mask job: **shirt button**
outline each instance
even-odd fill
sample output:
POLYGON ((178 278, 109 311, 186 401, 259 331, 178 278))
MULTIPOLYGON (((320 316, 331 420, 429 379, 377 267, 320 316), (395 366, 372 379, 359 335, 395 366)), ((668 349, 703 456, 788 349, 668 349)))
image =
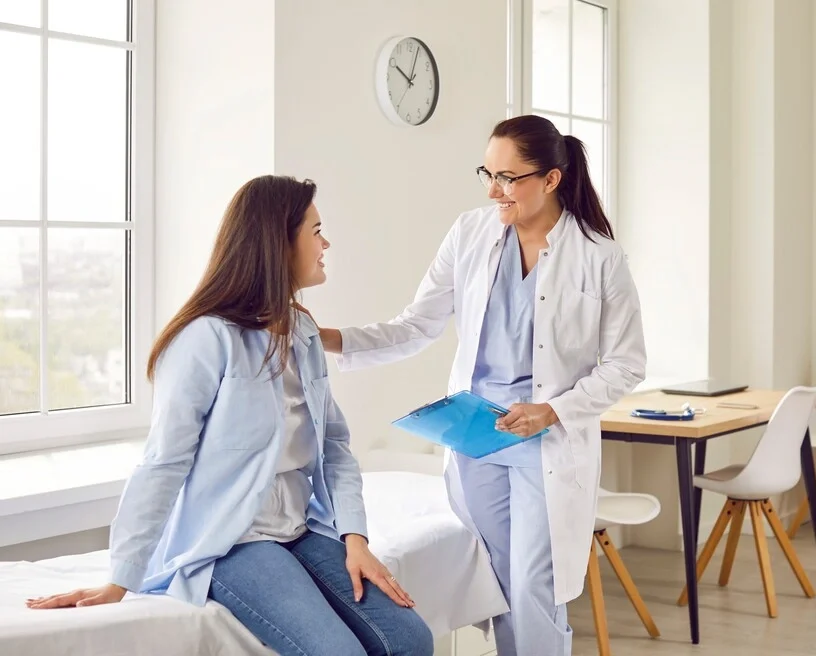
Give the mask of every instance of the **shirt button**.
POLYGON ((316 425, 319 423, 317 419, 315 419, 314 422, 315 426, 316 425))
POLYGON ((538 347, 538 348, 542 349, 543 348, 543 344, 539 344, 538 347))
POLYGON ((543 257, 544 255, 545 257, 549 255, 549 252, 548 251, 544 251, 543 253, 543 257))
POLYGON ((542 388, 542 384, 537 384, 537 388, 542 388))
POLYGON ((541 301, 545 300, 545 296, 540 296, 540 300, 543 300, 541 301))

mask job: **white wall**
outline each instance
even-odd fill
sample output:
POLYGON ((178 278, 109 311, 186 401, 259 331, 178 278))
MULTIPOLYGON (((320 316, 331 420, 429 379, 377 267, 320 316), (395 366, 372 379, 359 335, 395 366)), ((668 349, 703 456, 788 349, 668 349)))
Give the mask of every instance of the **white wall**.
POLYGON ((221 216, 235 190, 253 176, 273 172, 275 28, 274 3, 267 0, 232 0, 228 2, 202 2, 195 0, 158 0, 156 10, 156 269, 156 325, 160 329, 188 297, 203 272, 221 216))
MULTIPOLYGON (((473 169, 480 164, 492 125, 505 116, 506 19, 504 1, 482 3, 476 12, 470 0, 426 0, 398 3, 363 0, 333 4, 314 1, 277 3, 276 42, 275 173, 313 177, 319 185, 317 203, 325 223, 324 233, 333 244, 326 257, 329 283, 306 294, 306 302, 321 324, 338 326, 390 319, 410 301, 441 240, 460 212, 488 201, 473 169), (436 57, 440 75, 440 99, 435 115, 423 127, 401 128, 389 123, 377 106, 374 91, 374 64, 379 48, 389 37, 402 34, 413 35, 425 41, 436 57)), ((443 340, 421 355, 398 365, 340 375, 332 371, 332 387, 349 421, 355 450, 365 449, 391 434, 389 444, 403 446, 414 441, 390 427, 390 421, 421 403, 444 394, 455 343, 452 329, 443 340)))

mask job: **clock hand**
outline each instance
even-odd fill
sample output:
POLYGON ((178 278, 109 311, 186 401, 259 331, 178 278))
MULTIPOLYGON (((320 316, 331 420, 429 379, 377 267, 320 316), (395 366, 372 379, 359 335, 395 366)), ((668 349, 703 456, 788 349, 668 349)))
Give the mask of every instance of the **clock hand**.
POLYGON ((420 49, 420 45, 417 45, 414 60, 412 65, 410 78, 411 82, 412 82, 415 77, 414 73, 417 60, 420 49))
POLYGON ((409 87, 407 87, 396 106, 398 111, 399 111, 401 103, 408 91, 412 85, 409 84, 409 87))
POLYGON ((412 78, 411 78, 403 72, 401 68, 397 65, 396 68, 408 82, 409 86, 413 86, 412 78))

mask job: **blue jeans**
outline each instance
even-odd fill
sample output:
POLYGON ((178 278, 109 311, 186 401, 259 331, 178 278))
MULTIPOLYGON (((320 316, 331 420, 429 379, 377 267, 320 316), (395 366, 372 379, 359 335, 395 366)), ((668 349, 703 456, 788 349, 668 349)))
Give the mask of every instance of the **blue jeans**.
POLYGON ((224 606, 263 643, 283 656, 361 656, 365 655, 400 656, 433 656, 433 639, 429 628, 414 610, 399 606, 369 581, 364 580, 364 595, 360 602, 354 602, 351 579, 345 567, 346 547, 342 542, 308 531, 304 536, 290 543, 260 541, 236 545, 215 563, 209 595, 214 600, 224 606))

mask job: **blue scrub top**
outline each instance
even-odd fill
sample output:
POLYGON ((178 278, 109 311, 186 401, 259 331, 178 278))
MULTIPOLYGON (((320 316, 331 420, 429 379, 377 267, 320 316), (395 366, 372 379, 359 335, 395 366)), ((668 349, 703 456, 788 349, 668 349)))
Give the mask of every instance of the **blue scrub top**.
MULTIPOLYGON (((538 264, 523 278, 521 249, 515 228, 511 226, 507 234, 485 313, 471 387, 472 392, 506 408, 515 403, 532 403, 532 375, 534 304, 538 264)), ((540 441, 538 437, 480 459, 483 462, 513 466, 541 466, 540 441)))

